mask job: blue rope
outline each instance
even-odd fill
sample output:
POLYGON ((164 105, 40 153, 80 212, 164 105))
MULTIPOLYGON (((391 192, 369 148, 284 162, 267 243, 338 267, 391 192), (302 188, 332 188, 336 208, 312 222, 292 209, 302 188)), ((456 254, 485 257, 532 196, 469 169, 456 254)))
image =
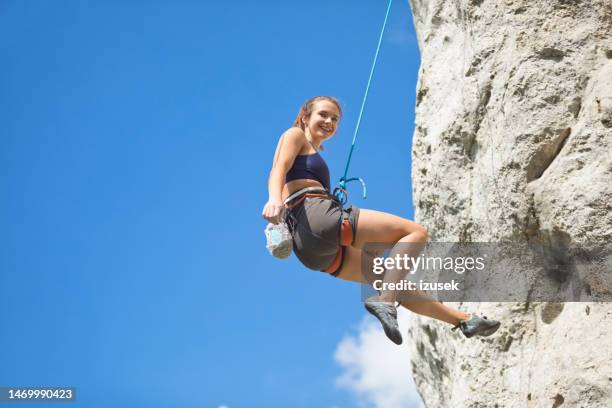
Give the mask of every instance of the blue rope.
POLYGON ((347 178, 348 171, 354 148, 364 109, 372 79, 379 53, 388 18, 393 0, 389 0, 384 22, 381 30, 377 47, 365 92, 354 133, 353 139, 343 177, 339 180, 339 186, 334 190, 334 194, 344 205, 346 202, 348 197, 348 193, 346 189, 346 184, 349 182, 358 180, 362 184, 363 192, 363 198, 366 199, 366 185, 363 179, 355 177, 348 179, 347 178))

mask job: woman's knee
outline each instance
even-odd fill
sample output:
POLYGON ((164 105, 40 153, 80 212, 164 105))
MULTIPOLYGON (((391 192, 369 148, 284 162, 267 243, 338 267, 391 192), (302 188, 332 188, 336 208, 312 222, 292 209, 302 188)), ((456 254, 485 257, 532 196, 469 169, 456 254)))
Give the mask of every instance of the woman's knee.
POLYGON ((417 235, 417 240, 420 242, 426 242, 428 238, 428 232, 427 228, 419 224, 415 224, 418 226, 414 231, 413 234, 417 235))
POLYGON ((410 242, 426 242, 428 238, 428 232, 427 228, 415 222, 403 219, 401 232, 402 238, 409 237, 410 242))

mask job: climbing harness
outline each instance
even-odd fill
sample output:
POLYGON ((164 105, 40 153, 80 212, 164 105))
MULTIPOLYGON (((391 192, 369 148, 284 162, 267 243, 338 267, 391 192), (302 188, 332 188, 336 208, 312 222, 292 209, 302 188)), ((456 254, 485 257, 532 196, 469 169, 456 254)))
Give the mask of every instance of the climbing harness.
POLYGON ((363 191, 363 198, 366 199, 366 185, 363 179, 358 177, 347 178, 348 171, 350 162, 355 145, 356 139, 364 109, 371 83, 381 45, 393 0, 389 0, 383 25, 381 30, 377 47, 370 73, 365 92, 354 133, 352 142, 344 173, 344 174, 339 181, 339 186, 334 189, 333 194, 338 198, 342 205, 346 204, 348 197, 348 191, 346 187, 347 183, 354 181, 358 181, 361 183, 363 191))

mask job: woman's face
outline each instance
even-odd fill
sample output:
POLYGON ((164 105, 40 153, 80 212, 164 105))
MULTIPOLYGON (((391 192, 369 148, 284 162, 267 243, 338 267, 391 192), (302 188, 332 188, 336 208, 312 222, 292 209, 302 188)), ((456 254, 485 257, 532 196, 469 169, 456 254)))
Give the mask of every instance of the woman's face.
POLYGON ((314 103, 313 110, 310 116, 306 121, 306 129, 312 137, 322 141, 332 137, 336 132, 340 116, 339 110, 335 103, 325 100, 319 100, 314 103))

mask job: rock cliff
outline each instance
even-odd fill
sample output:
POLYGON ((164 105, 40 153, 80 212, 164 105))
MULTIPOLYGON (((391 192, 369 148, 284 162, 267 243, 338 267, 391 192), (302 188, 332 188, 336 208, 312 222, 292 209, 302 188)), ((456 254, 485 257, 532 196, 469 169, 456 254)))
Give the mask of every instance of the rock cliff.
MULTIPOLYGON (((410 0, 422 59, 417 90, 416 123, 413 141, 413 187, 417 221, 428 227, 432 241, 460 242, 481 241, 493 242, 512 241, 536 242, 558 253, 571 246, 612 242, 612 3, 608 0, 460 0, 410 0)), ((432 320, 415 317, 409 331, 415 381, 427 407, 612 407, 612 304, 604 302, 553 303, 524 301, 454 304, 461 309, 502 320, 504 326, 491 338, 467 339, 432 320)), ((610 257, 603 273, 584 275, 585 292, 596 292, 608 299, 612 288, 610 257)))

